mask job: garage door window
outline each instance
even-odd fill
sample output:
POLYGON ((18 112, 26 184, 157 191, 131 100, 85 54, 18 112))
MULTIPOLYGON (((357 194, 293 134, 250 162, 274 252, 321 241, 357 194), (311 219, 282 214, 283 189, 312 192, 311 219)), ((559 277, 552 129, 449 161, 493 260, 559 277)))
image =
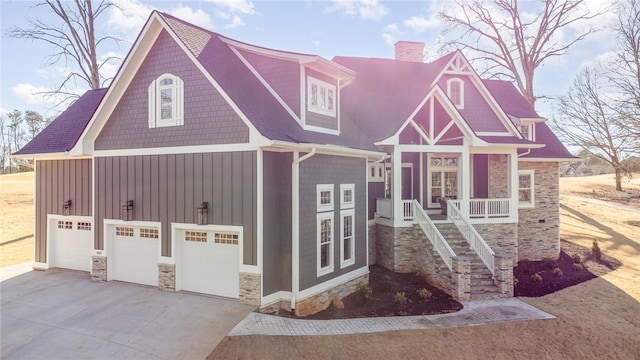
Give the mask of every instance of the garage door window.
POLYGON ((214 240, 216 244, 223 244, 238 245, 238 234, 236 233, 215 233, 214 238, 216 240, 214 240))
POLYGON ((185 239, 186 241, 197 242, 206 242, 207 240, 207 234, 206 232, 186 231, 185 232, 185 239))
POLYGON ((155 239, 159 238, 159 233, 158 229, 145 228, 141 228, 140 231, 140 237, 143 238, 151 238, 155 239))
POLYGON ((89 231, 91 230, 91 223, 87 222, 78 222, 77 224, 77 228, 78 230, 89 231))
POLYGON ((133 237, 134 235, 134 229, 131 227, 125 227, 117 226, 116 229, 116 235, 118 236, 133 237))
POLYGON ((74 224, 70 221, 58 221, 58 229, 71 229, 73 228, 72 224, 74 224))

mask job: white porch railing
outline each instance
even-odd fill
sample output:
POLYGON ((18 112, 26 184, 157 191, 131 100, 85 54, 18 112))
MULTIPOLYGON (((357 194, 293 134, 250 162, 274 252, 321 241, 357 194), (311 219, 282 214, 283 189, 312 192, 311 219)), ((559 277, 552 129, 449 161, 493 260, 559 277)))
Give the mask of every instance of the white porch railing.
POLYGON ((456 255, 435 225, 430 219, 422 207, 417 200, 409 201, 412 206, 413 219, 420 227, 430 241, 432 245, 441 257, 449 269, 452 270, 453 259, 456 255))
POLYGON ((383 198, 377 198, 376 201, 376 211, 377 215, 383 218, 390 219, 392 219, 392 204, 391 199, 383 198))
POLYGON ((457 207, 453 200, 448 200, 448 216, 464 237, 493 275, 494 273, 494 252, 477 231, 469 222, 457 207))
POLYGON ((412 221, 414 218, 414 207, 413 202, 416 200, 402 200, 403 210, 403 221, 412 221))
MULTIPOLYGON (((469 199, 469 218, 473 219, 486 218, 484 219, 493 218, 510 217, 510 199, 501 198, 499 199, 469 199)), ((461 209, 461 200, 451 200, 457 209, 461 209)))

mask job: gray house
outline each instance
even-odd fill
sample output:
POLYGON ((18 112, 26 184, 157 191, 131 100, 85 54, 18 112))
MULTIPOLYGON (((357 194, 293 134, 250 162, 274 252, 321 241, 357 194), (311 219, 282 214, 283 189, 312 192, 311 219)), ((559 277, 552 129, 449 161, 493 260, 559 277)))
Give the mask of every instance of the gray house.
POLYGON ((459 51, 431 63, 421 63, 422 43, 398 42, 395 59, 333 58, 269 49, 233 40, 158 12, 153 12, 109 88, 89 91, 14 156, 36 159, 36 230, 35 269, 59 267, 89 272, 96 281, 118 280, 154 286, 171 291, 189 291, 235 298, 268 311, 285 308, 304 316, 326 308, 333 298, 347 295, 368 280, 368 266, 376 262, 395 271, 419 271, 458 299, 512 295, 512 261, 553 257, 559 254, 558 163, 572 158, 543 121, 509 82, 481 80, 459 51))

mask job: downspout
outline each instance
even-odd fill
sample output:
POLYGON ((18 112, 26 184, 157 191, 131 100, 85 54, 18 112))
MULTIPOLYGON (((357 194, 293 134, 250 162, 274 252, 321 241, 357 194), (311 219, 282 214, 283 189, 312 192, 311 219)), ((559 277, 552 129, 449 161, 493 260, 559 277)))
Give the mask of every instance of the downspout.
POLYGON ((303 161, 308 159, 316 154, 316 149, 314 146, 309 153, 299 158, 299 151, 294 151, 294 158, 292 164, 292 251, 291 257, 292 261, 291 296, 290 305, 292 310, 295 309, 296 301, 299 291, 299 164, 303 161))
POLYGON ((521 154, 518 154, 518 157, 520 157, 528 155, 531 151, 530 147, 528 150, 521 154))

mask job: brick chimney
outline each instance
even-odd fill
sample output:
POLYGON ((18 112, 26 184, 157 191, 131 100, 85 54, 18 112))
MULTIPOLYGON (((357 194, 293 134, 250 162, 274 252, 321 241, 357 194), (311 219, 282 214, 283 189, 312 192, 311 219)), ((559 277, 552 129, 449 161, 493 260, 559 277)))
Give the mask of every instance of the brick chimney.
POLYGON ((423 42, 405 41, 398 41, 395 45, 395 60, 418 62, 424 62, 424 49, 425 45, 423 42))

